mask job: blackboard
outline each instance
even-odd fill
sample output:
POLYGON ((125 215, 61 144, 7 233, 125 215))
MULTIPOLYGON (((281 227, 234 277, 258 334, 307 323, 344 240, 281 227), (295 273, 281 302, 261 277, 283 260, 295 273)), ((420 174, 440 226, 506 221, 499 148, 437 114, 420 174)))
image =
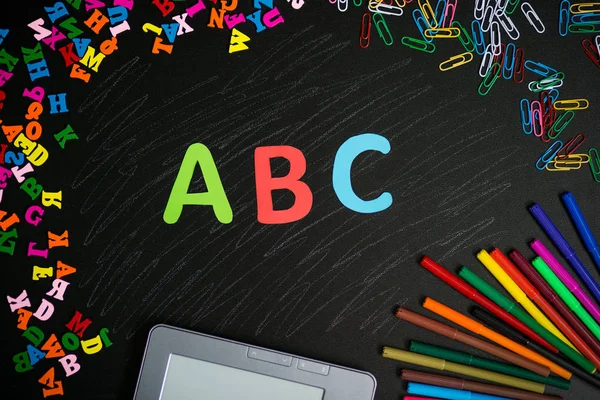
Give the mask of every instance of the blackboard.
MULTIPOLYGON (((45 11, 53 2, 33 1, 1 4, 0 28, 10 29, 0 46, 19 60, 4 84, 1 117, 4 126, 26 126, 31 97, 23 96, 23 90, 43 86, 40 144, 48 150, 48 160, 29 173, 48 195, 33 199, 13 177, 9 178, 0 203, 4 222, 14 212, 20 220, 1 234, 17 229, 12 254, 1 252, 3 295, 16 299, 25 289, 34 314, 45 298, 55 306, 48 320, 29 319, 48 339, 53 333, 74 347, 78 340, 67 326, 75 315, 93 321, 81 333, 93 355, 74 349, 80 369, 69 377, 56 358, 39 360, 29 371, 16 372, 14 357, 32 343, 17 326, 19 313, 11 311, 10 299, 1 309, 3 327, 0 360, 5 391, 30 399, 42 398, 48 371, 52 366, 67 399, 131 399, 148 331, 155 324, 164 323, 369 371, 378 379, 376 399, 396 399, 407 391, 398 371, 407 365, 381 357, 382 346, 404 348, 412 338, 462 350, 469 349, 399 320, 392 315, 398 304, 432 317, 420 304, 427 295, 467 314, 472 303, 423 269, 418 262, 426 254, 453 271, 465 264, 501 288, 474 256, 480 249, 518 249, 531 258, 530 239, 549 241, 526 208, 533 202, 543 205, 595 277, 600 279, 561 202, 559 194, 570 190, 588 213, 592 230, 600 235, 600 221, 596 216, 600 188, 588 164, 568 171, 537 170, 536 162, 550 144, 522 131, 519 101, 539 97, 526 86, 540 77, 526 70, 523 84, 500 77, 486 96, 478 95, 480 54, 470 63, 442 73, 439 63, 465 50, 457 39, 435 39, 436 51, 428 54, 402 45, 402 36, 420 37, 411 16, 418 3, 406 4, 404 16, 385 16, 394 43, 386 45, 373 26, 369 47, 359 46, 361 18, 368 11, 366 1, 341 13, 336 2, 309 0, 298 9, 283 0, 274 1, 283 21, 258 33, 249 20, 236 27, 250 38, 248 49, 230 53, 231 30, 208 27, 211 8, 222 6, 205 0, 206 8, 187 20, 192 31, 176 36, 170 52, 151 53, 157 36, 147 25, 169 24, 198 1, 175 1, 175 9, 165 17, 152 1, 126 1, 129 30, 118 33, 117 48, 89 73, 89 83, 73 77, 58 47, 39 41, 50 75, 32 81, 22 48, 30 54, 38 42, 28 24, 40 18, 56 17, 55 26, 71 16, 96 49, 112 37, 107 24, 97 35, 83 23, 95 10, 86 11, 86 2, 106 16, 113 3, 64 1, 68 16, 45 11), (306 161, 305 181, 314 199, 309 213, 296 222, 267 225, 258 221, 254 157, 257 147, 290 146, 301 151, 306 161), (210 150, 233 213, 231 224, 219 223, 211 206, 185 206, 176 224, 165 223, 163 213, 187 148, 200 142, 210 150), (359 154, 352 165, 352 186, 358 197, 371 201, 387 191, 393 203, 382 212, 356 213, 340 202, 331 182, 337 150, 350 138, 367 133, 379 135, 390 143, 390 152, 370 151, 359 154), (55 275, 59 261, 67 283, 62 301, 48 295, 56 275, 44 277, 43 268, 53 267, 55 275), (25 221, 25 214, 33 204, 44 212, 37 226, 25 221), (49 95, 58 103, 66 92, 65 110, 57 103, 53 115, 49 95), (48 232, 52 233, 54 247, 48 248, 48 232), (70 126, 77 138, 62 133, 70 126), (67 231, 68 247, 59 239, 67 231)), ((587 136, 578 153, 598 146, 599 69, 586 55, 581 41, 596 34, 558 34, 558 1, 530 1, 546 28, 538 34, 518 8, 512 16, 521 36, 514 42, 524 50, 525 58, 551 66, 565 75, 559 98, 586 98, 591 106, 578 112, 560 137, 566 142, 581 133, 587 136)), ((574 377, 570 391, 552 391, 566 399, 593 398, 598 392, 574 377)), ((455 18, 468 28, 473 18, 473 1, 458 1, 455 18)), ((274 209, 285 210, 295 203, 291 191, 273 191, 274 209)), ((286 176, 291 166, 280 158, 272 160, 272 176, 286 176)), ((198 168, 189 191, 201 192, 207 188, 198 168)), ((237 12, 247 15, 255 11, 253 2, 239 2, 237 12)), ((167 33, 161 33, 162 46, 169 46, 167 33)))

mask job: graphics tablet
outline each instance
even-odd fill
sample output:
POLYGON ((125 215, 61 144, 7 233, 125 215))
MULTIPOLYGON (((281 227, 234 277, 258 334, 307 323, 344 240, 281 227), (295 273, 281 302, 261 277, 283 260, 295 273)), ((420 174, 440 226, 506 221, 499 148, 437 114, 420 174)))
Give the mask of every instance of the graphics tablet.
POLYGON ((133 400, 230 400, 234 399, 257 400, 373 400, 377 381, 370 373, 217 337, 165 325, 157 325, 150 330, 133 400))

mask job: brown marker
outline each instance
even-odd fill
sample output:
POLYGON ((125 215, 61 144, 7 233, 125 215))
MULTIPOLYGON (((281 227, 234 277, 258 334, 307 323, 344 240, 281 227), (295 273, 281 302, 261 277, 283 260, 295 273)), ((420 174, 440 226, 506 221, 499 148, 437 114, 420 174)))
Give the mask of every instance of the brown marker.
POLYGON ((395 314, 399 318, 431 331, 466 344, 470 346, 529 370, 537 374, 548 377, 551 370, 547 367, 534 362, 513 352, 462 332, 457 329, 401 307, 398 307, 395 314))
POLYGON ((491 384, 475 382, 453 377, 436 374, 403 369, 401 372, 401 378, 407 381, 416 382, 457 389, 464 390, 510 398, 525 400, 562 400, 562 397, 549 395, 540 394, 529 391, 491 384))

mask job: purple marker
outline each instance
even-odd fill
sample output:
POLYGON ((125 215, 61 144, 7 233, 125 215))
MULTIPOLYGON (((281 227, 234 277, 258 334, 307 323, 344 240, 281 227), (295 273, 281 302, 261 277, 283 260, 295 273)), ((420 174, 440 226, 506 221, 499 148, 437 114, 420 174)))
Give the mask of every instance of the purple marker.
POLYGON ((600 322, 600 309, 583 290, 579 284, 575 280, 553 255, 549 251, 540 240, 536 239, 531 242, 530 246, 546 263, 565 285, 575 296, 599 324, 600 322))

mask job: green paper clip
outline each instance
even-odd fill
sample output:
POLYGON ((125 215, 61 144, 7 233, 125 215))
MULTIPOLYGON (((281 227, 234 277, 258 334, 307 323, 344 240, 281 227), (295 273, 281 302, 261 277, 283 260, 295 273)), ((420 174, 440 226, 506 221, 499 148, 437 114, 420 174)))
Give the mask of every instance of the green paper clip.
POLYGON ((569 24, 568 28, 569 32, 574 33, 589 33, 600 32, 600 24, 569 24))
POLYGON ((354 6, 359 7, 362 5, 362 0, 353 0, 353 2, 354 6))
POLYGON ((429 53, 433 53, 436 48, 435 44, 407 36, 403 36, 401 40, 402 44, 413 49, 429 53))
POLYGON ((506 8, 505 11, 506 14, 509 15, 513 14, 514 12, 517 8, 519 4, 520 0, 509 0, 506 8))
POLYGON ((589 162, 591 170, 593 177, 596 182, 600 183, 600 156, 597 149, 593 147, 588 150, 588 154, 590 158, 590 162, 589 162))
POLYGON ((496 81, 500 75, 501 71, 501 67, 498 62, 494 62, 489 69, 483 79, 478 89, 478 93, 483 96, 487 95, 496 81))
POLYGON ((385 44, 389 46, 393 44, 393 38, 385 20, 381 13, 375 12, 372 17, 372 20, 378 32, 380 37, 381 37, 385 44))
POLYGON ((548 134, 549 139, 554 139, 559 136, 566 127, 571 121, 575 115, 574 111, 569 110, 564 113, 556 120, 552 126, 550 131, 557 133, 553 135, 548 134))
POLYGON ((458 37, 459 40, 467 52, 471 52, 471 53, 475 51, 475 46, 473 41, 471 37, 465 28, 457 21, 453 21, 451 25, 451 26, 455 27, 459 29, 461 33, 458 37))

